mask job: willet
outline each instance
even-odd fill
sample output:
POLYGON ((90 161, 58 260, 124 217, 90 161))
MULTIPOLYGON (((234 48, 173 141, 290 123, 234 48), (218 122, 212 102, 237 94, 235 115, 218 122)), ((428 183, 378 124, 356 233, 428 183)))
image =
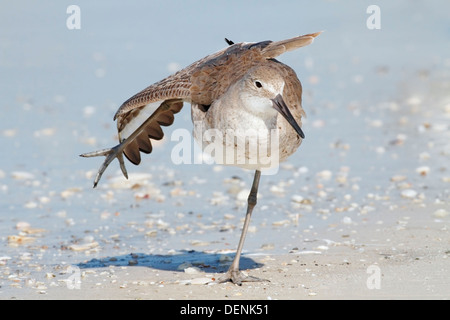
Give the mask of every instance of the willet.
POLYGON ((193 63, 187 67, 139 92, 123 103, 114 116, 117 123, 119 142, 115 147, 80 155, 84 157, 107 156, 94 179, 94 188, 109 164, 117 157, 123 174, 127 178, 123 155, 136 166, 141 161, 140 152, 151 153, 152 149, 151 139, 160 140, 164 136, 161 126, 168 126, 173 123, 175 114, 181 110, 184 101, 190 103, 193 123, 200 122, 202 128, 193 134, 200 144, 204 141, 204 135, 214 130, 223 134, 219 140, 216 136, 215 143, 223 147, 224 152, 218 152, 217 148, 214 155, 217 161, 227 164, 255 170, 254 179, 248 199, 247 211, 240 239, 233 262, 226 273, 216 281, 221 282, 231 281, 239 285, 244 281, 258 281, 262 279, 244 275, 239 269, 239 261, 253 209, 256 204, 261 171, 273 166, 284 160, 297 150, 305 136, 301 128, 301 119, 304 114, 301 103, 302 86, 293 69, 275 59, 278 55, 310 44, 320 32, 280 41, 266 41, 255 43, 234 43, 226 38, 230 46, 193 63), (245 137, 242 145, 239 140, 243 131, 247 134, 250 128, 252 133, 245 137), (230 151, 237 151, 239 145, 243 146, 243 152, 230 155, 230 151), (256 145, 253 150, 250 141, 256 137, 256 145), (275 159, 273 163, 262 162, 263 158, 267 160, 275 159), (254 150, 266 149, 265 154, 254 150), (269 140, 277 143, 268 145, 269 140))

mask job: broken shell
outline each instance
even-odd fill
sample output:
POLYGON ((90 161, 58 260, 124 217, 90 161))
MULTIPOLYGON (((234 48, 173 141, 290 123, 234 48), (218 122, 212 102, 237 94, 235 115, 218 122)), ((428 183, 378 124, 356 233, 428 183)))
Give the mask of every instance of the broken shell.
POLYGON ((406 189, 401 192, 401 196, 405 198, 413 198, 417 196, 417 192, 415 190, 411 189, 406 189))
POLYGON ((318 172, 316 176, 319 178, 326 180, 327 180, 331 179, 332 175, 332 172, 329 170, 325 170, 318 172))
POLYGON ((444 218, 450 214, 450 212, 444 209, 439 209, 437 210, 433 213, 433 215, 434 217, 439 218, 444 218))
POLYGON ((423 166, 416 168, 416 172, 423 176, 425 176, 429 173, 430 169, 428 166, 423 166))
POLYGON ((394 182, 400 182, 406 180, 406 176, 400 175, 395 175, 391 177, 391 181, 394 182))
POLYGON ((145 236, 150 237, 156 237, 157 235, 157 230, 151 230, 147 232, 146 231, 145 236))
POLYGON ((35 239, 36 238, 23 236, 17 235, 13 235, 7 237, 8 244, 13 245, 21 245, 27 243, 33 242, 35 239))
POLYGON ((187 274, 197 274, 202 273, 202 270, 200 268, 196 267, 187 267, 189 268, 185 268, 184 271, 187 274))
POLYGON ((89 250, 95 248, 99 246, 98 242, 90 242, 92 243, 82 244, 75 244, 68 247, 70 250, 77 251, 84 251, 89 250))
POLYGON ((301 202, 305 199, 300 195, 294 195, 291 197, 291 201, 294 202, 299 203, 303 203, 301 202))
POLYGON ((34 178, 34 175, 32 173, 21 171, 15 171, 11 173, 11 175, 13 179, 22 180, 29 180, 34 178))

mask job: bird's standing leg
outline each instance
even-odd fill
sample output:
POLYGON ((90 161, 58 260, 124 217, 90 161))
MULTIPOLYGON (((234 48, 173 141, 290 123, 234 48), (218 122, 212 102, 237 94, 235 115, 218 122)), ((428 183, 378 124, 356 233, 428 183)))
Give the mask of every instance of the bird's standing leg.
POLYGON ((257 202, 257 195, 259 183, 261 172, 256 169, 252 186, 250 193, 248 197, 248 204, 247 211, 240 239, 234 260, 226 273, 217 280, 217 282, 221 283, 229 281, 233 282, 235 284, 240 285, 244 282, 261 281, 267 281, 258 278, 244 275, 239 269, 239 262, 245 239, 248 229, 252 212, 257 202))

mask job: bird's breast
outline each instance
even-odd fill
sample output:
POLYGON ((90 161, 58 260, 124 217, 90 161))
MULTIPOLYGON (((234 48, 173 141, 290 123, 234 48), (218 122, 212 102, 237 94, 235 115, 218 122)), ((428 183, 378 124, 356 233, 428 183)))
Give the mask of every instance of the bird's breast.
POLYGON ((285 135, 284 130, 277 125, 278 117, 278 113, 274 112, 273 116, 264 118, 248 112, 243 108, 228 108, 219 101, 217 103, 213 103, 207 112, 203 112, 199 106, 194 104, 192 107, 192 118, 194 125, 194 138, 206 155, 214 159, 217 164, 237 166, 244 168, 262 170, 278 166, 279 162, 285 159, 285 152, 280 152, 281 148, 280 143, 285 135))

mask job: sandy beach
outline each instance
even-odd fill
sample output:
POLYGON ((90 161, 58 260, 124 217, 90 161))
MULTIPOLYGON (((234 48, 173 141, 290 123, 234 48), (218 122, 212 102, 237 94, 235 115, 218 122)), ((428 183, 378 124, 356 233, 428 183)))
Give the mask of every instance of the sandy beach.
POLYGON ((0 79, 2 87, 0 137, 3 152, 0 161, 0 300, 20 299, 55 300, 81 299, 212 300, 441 299, 450 299, 450 58, 450 36, 447 25, 450 6, 445 2, 381 2, 381 29, 370 29, 366 3, 351 1, 345 5, 327 1, 268 4, 255 7, 253 1, 227 6, 216 2, 200 7, 177 1, 156 5, 132 3, 124 7, 114 0, 106 6, 79 0, 77 4, 81 13, 79 29, 67 11, 69 4, 42 1, 38 4, 0 4, 0 79), (127 162, 129 180, 124 179, 116 161, 109 167, 96 190, 91 187, 102 158, 82 159, 79 154, 116 145, 117 134, 113 115, 122 102, 138 91, 198 59, 225 47, 224 36, 236 42, 247 41, 276 40, 325 29, 312 45, 279 58, 295 70, 303 85, 303 106, 308 116, 301 127, 307 136, 298 151, 281 165, 277 174, 262 176, 258 197, 240 265, 249 275, 270 280, 240 285, 212 283, 231 263, 240 235, 253 172, 237 168, 203 163, 205 159, 192 145, 191 164, 174 164, 172 153, 177 144, 175 129, 191 132, 190 106, 186 104, 171 127, 165 128, 165 137, 137 167, 127 162), (175 4, 182 13, 168 26, 165 18, 175 4), (202 23, 191 18, 200 11, 209 12, 202 23))
POLYGON ((226 263, 204 252, 191 252, 183 255, 187 263, 184 270, 176 270, 182 264, 177 254, 154 257, 143 254, 126 255, 121 261, 104 261, 104 267, 86 268, 68 270, 67 266, 53 269, 46 278, 19 288, 9 288, 7 299, 130 299, 220 300, 337 299, 448 299, 449 282, 448 277, 449 267, 448 230, 441 221, 427 217, 427 210, 403 210, 395 215, 399 219, 395 225, 366 226, 344 230, 329 230, 325 235, 338 241, 311 240, 311 250, 293 248, 288 254, 250 254, 245 256, 245 261, 249 268, 245 271, 254 276, 270 280, 270 282, 245 283, 241 286, 230 284, 206 284, 218 276, 211 269, 223 269, 226 263), (152 267, 156 260, 165 260, 166 270, 152 267))

